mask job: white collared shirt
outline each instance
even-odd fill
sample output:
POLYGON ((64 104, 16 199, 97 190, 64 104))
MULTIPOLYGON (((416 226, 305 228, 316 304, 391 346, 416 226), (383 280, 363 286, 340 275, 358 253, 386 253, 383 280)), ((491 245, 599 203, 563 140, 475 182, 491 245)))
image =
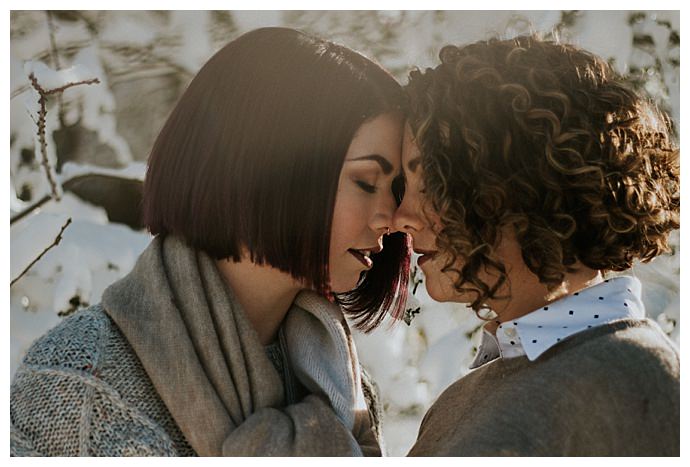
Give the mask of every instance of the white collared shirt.
POLYGON ((509 322, 503 322, 496 330, 495 336, 483 328, 482 333, 482 341, 470 369, 477 368, 484 364, 497 358, 514 358, 526 355, 531 362, 547 350, 573 334, 620 319, 629 318, 644 318, 645 310, 641 297, 641 283, 634 277, 622 276, 609 279, 558 300, 509 322))

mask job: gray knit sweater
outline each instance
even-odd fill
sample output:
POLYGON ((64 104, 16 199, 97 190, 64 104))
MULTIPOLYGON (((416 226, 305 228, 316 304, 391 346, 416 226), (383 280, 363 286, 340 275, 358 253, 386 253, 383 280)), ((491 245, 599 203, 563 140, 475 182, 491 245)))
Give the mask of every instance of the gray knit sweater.
MULTIPOLYGON (((11 432, 10 455, 17 456, 196 456, 159 396, 132 348, 117 327, 98 304, 68 318, 36 341, 29 350, 12 383, 10 398, 11 432)), ((376 435, 380 437, 379 415, 380 409, 372 383, 363 376, 363 389, 368 401, 376 435)), ((295 382, 285 381, 287 387, 300 388, 295 382)))
POLYGON ((679 377, 680 367, 678 350, 652 320, 625 319, 576 334, 554 346, 532 363, 525 357, 494 360, 453 383, 435 402, 424 418, 417 442, 410 452, 411 456, 486 456, 509 455, 534 456, 678 456, 680 447, 679 398, 679 377))

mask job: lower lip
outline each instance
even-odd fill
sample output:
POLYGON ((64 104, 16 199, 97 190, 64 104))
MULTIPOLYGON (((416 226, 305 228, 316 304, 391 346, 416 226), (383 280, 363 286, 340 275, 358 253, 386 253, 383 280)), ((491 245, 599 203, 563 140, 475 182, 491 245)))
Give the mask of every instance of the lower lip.
POLYGON ((365 256, 358 252, 356 252, 352 250, 348 250, 348 252, 364 265, 367 269, 369 269, 373 266, 373 262, 370 258, 365 256))
POLYGON ((434 254, 424 254, 426 255, 422 255, 417 261, 417 265, 420 267, 429 260, 433 258, 436 255, 434 254))

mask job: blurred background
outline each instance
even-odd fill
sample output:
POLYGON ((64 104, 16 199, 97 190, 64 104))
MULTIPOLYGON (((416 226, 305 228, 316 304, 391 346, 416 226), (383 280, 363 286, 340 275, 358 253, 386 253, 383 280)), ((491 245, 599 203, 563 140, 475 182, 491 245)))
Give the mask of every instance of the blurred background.
MULTIPOLYGON (((505 38, 536 31, 582 46, 607 59, 638 88, 644 89, 672 118, 679 131, 680 20, 678 11, 209 11, 62 11, 11 11, 11 113, 10 154, 11 276, 14 281, 11 286, 11 376, 31 342, 76 309, 98 302, 105 287, 128 272, 151 237, 140 228, 138 206, 147 155, 170 110, 198 69, 214 52, 239 35, 257 27, 279 25, 301 29, 344 44, 380 62, 404 84, 411 69, 436 65, 439 48, 448 43, 463 44, 497 35, 505 38), (99 83, 83 83, 45 97, 44 103, 28 77, 32 74, 44 91, 97 78, 99 83), (26 268, 54 242, 64 226, 60 243, 25 272, 26 268)), ((426 294, 421 274, 415 272, 411 286, 422 310, 411 323, 388 323, 370 335, 355 334, 361 361, 378 383, 384 405, 384 435, 389 455, 404 455, 413 444, 422 415, 444 388, 467 372, 478 343, 480 321, 464 306, 434 303, 426 294)), ((679 344, 679 232, 673 235, 674 253, 635 267, 633 272, 643 283, 647 312, 675 342, 679 344)))

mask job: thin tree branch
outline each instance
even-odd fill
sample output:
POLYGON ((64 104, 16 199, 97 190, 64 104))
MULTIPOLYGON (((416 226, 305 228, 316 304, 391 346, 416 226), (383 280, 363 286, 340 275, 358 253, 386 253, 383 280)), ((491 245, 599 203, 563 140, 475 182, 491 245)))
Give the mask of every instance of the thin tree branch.
MULTIPOLYGON (((58 50, 55 35, 56 30, 51 11, 47 10, 46 12, 51 49, 51 56, 54 68, 57 70, 61 69, 58 50)), ((58 95, 58 115, 61 127, 65 127, 64 109, 62 95, 58 95)))
POLYGON ((83 84, 89 84, 100 83, 99 78, 68 83, 60 87, 46 90, 39 84, 37 79, 33 72, 29 76, 32 86, 39 94, 39 104, 40 108, 38 116, 38 134, 43 166, 51 188, 52 197, 59 201, 60 199, 60 194, 57 183, 54 178, 48 158, 47 151, 47 147, 45 131, 45 124, 47 112, 47 96, 55 94, 60 94, 71 87, 83 84))
POLYGON ((51 53, 53 64, 56 69, 60 70, 60 65, 58 53, 57 46, 55 38, 55 26, 52 20, 52 15, 51 11, 46 11, 47 20, 49 32, 50 41, 51 45, 51 53))
POLYGON ((20 95, 24 92, 30 89, 32 87, 29 85, 24 85, 20 87, 11 92, 10 100, 11 98, 11 100, 20 95))
POLYGON ((49 195, 46 195, 38 201, 28 207, 11 218, 10 225, 12 225, 20 220, 32 212, 40 207, 47 202, 53 198, 49 195))
POLYGON ((54 198, 60 199, 60 196, 57 187, 56 181, 54 180, 50 164, 48 159, 45 134, 45 122, 47 111, 46 100, 46 96, 45 92, 38 82, 34 74, 32 72, 29 77, 33 87, 39 92, 39 100, 38 102, 40 107, 38 117, 38 134, 40 147, 42 158, 42 164, 51 187, 51 192, 54 198))
POLYGON ((51 95, 64 92, 65 90, 74 86, 85 84, 87 85, 94 84, 99 84, 100 80, 97 78, 68 83, 60 87, 51 89, 43 89, 38 83, 33 73, 31 73, 30 78, 32 82, 33 87, 40 93, 47 95, 51 95))
MULTIPOLYGON (((79 185, 84 179, 95 176, 99 176, 106 177, 110 179, 116 179, 122 182, 138 182, 143 183, 143 181, 134 177, 106 174, 95 172, 89 172, 80 175, 76 175, 62 182, 62 186, 65 192, 74 192, 74 187, 79 185)), ((50 194, 45 196, 11 217, 10 224, 11 226, 44 205, 44 204, 53 199, 50 194)))
POLYGON ((62 227, 60 231, 55 239, 51 245, 46 248, 14 279, 11 281, 10 286, 11 286, 16 282, 24 275, 25 275, 30 268, 37 262, 51 249, 59 244, 62 239, 62 235, 65 230, 72 221, 71 216, 62 227))

